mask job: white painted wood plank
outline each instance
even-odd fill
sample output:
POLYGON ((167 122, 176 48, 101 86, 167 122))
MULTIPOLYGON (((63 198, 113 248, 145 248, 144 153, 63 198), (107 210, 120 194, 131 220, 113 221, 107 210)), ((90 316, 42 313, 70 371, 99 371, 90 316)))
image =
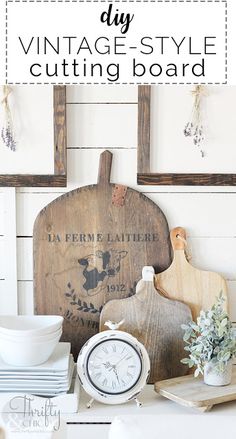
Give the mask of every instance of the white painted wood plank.
MULTIPOLYGON (((189 238, 189 248, 192 255, 192 264, 202 270, 210 270, 218 272, 224 276, 227 280, 236 280, 236 238, 189 238)), ((32 238, 17 238, 18 258, 18 280, 33 280, 32 238)))
POLYGON ((0 236, 4 234, 4 196, 2 192, 0 192, 0 236))
MULTIPOLYGON (((185 227, 189 236, 194 237, 232 237, 236 235, 236 225, 235 221, 236 211, 236 194, 210 194, 168 193, 154 194, 147 193, 146 195, 157 204, 163 211, 167 217, 170 229, 177 226, 185 227)), ((59 193, 35 193, 17 192, 17 236, 27 236, 32 235, 34 221, 39 211, 59 195, 59 193)), ((118 151, 116 158, 119 162, 119 167, 114 166, 114 171, 120 171, 120 175, 114 176, 114 181, 121 180, 125 181, 125 175, 129 175, 127 167, 129 163, 128 157, 133 155, 124 153, 124 151, 118 151)), ((95 168, 93 177, 91 174, 91 181, 96 182, 94 178, 98 164, 98 155, 94 156, 94 164, 92 160, 93 154, 90 156, 90 166, 95 168)), ((81 154, 83 162, 87 161, 83 156, 89 157, 82 149, 81 154)), ((85 185, 87 182, 87 175, 83 175, 85 185)), ((74 161, 75 165, 75 176, 78 171, 76 167, 76 161, 74 161)))
POLYGON ((18 192, 17 195, 17 236, 33 236, 33 228, 34 222, 39 212, 48 204, 60 195, 59 193, 22 193, 18 192))
MULTIPOLYGON (((21 188, 17 190, 17 194, 22 193, 59 193, 66 192, 75 188, 86 185, 93 184, 97 182, 98 171, 100 154, 104 151, 105 147, 100 149, 69 149, 67 153, 68 165, 68 183, 66 188, 21 188)), ((123 149, 112 149, 113 159, 111 178, 111 182, 128 185, 134 187, 136 179, 136 150, 132 149, 127 150, 123 149)))
POLYGON ((103 147, 107 145, 110 147, 137 147, 137 104, 128 104, 124 105, 120 104, 99 104, 95 105, 89 104, 83 104, 73 105, 67 104, 67 111, 68 143, 68 147, 103 147))
POLYGON ((0 236, 0 262, 1 260, 0 265, 0 280, 5 279, 5 272, 4 255, 4 237, 2 236, 0 236))
POLYGON ((88 86, 81 86, 67 86, 67 102, 70 103, 119 103, 138 103, 138 90, 137 86, 88 86))
POLYGON ((199 149, 194 147, 193 138, 184 136, 184 128, 189 120, 191 114, 193 102, 192 92, 192 86, 170 86, 158 87, 152 87, 151 106, 151 168, 152 172, 201 173, 235 173, 236 151, 235 147, 236 139, 235 125, 236 123, 235 104, 236 86, 226 87, 207 86, 208 96, 202 101, 204 133, 204 141, 201 147, 206 154, 203 160, 199 149))
POLYGON ((222 275, 229 280, 236 280, 236 238, 217 238, 191 238, 188 240, 190 253, 192 257, 191 263, 198 268, 202 270, 208 270, 217 272, 222 275))
POLYGON ((17 273, 17 277, 18 281, 27 280, 33 280, 33 239, 31 238, 17 238, 17 250, 18 258, 17 273))
MULTIPOLYGON (((17 143, 17 147, 14 155, 10 149, 5 147, 0 137, 0 174, 49 174, 53 173, 54 165, 54 153, 53 106, 53 86, 41 86, 43 87, 33 86, 26 87, 18 86, 13 86, 13 91, 9 98, 9 103, 13 120, 15 136, 17 143)), ((2 127, 4 113, 0 110, 0 126, 2 127)), ((3 94, 0 86, 0 102, 2 102, 3 94)))
POLYGON ((18 284, 18 293, 19 311, 19 315, 32 315, 34 314, 34 310, 33 289, 33 281, 23 282, 19 281, 18 284))
POLYGON ((228 193, 224 194, 220 193, 207 194, 207 193, 198 194, 182 193, 144 193, 162 209, 168 219, 169 227, 172 228, 179 226, 185 227, 189 236, 194 237, 232 237, 236 235, 236 225, 235 221, 236 213, 236 194, 228 193))
POLYGON ((230 319, 234 322, 236 322, 236 281, 228 281, 228 285, 229 301, 229 311, 230 319))
POLYGON ((4 255, 3 259, 5 268, 4 269, 5 286, 7 293, 7 299, 4 304, 4 314, 18 314, 17 291, 17 262, 16 239, 16 203, 15 188, 5 188, 4 191, 4 255))
MULTIPOLYGON (((31 315, 34 313, 33 300, 33 281, 18 281, 19 301, 19 314, 25 315, 31 315)), ((229 311, 230 317, 233 322, 236 322, 236 280, 232 281, 227 281, 229 297, 229 311)), ((4 285, 4 281, 0 282, 0 298, 1 296, 1 291, 3 291, 4 285)))

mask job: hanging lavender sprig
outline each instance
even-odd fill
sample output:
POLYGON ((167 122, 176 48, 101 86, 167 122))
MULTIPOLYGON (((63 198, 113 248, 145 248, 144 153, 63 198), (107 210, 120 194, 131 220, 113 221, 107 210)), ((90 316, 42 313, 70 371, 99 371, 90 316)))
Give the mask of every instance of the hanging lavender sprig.
POLYGON ((2 104, 4 108, 5 118, 5 124, 2 126, 1 131, 1 138, 3 142, 4 145, 12 151, 16 151, 16 142, 14 132, 12 117, 8 99, 11 92, 12 92, 12 88, 8 86, 4 85, 6 86, 3 86, 3 95, 2 104))
POLYGON ((199 85, 191 92, 194 97, 194 101, 193 108, 190 120, 186 125, 184 129, 184 135, 187 137, 192 137, 194 145, 200 149, 201 155, 203 157, 205 156, 205 152, 202 148, 202 144, 204 143, 205 138, 203 125, 202 120, 202 97, 207 95, 206 90, 206 86, 199 85))

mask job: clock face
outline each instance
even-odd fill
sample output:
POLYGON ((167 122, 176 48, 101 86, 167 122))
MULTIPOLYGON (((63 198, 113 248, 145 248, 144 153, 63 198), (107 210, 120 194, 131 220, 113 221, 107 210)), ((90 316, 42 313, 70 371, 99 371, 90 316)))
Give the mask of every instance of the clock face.
POLYGON ((132 345, 125 341, 117 339, 108 339, 110 340, 105 340, 97 344, 90 353, 87 360, 87 372, 89 380, 97 390, 109 394, 118 395, 126 392, 135 386, 139 379, 142 371, 142 365, 140 356, 136 349, 132 345))

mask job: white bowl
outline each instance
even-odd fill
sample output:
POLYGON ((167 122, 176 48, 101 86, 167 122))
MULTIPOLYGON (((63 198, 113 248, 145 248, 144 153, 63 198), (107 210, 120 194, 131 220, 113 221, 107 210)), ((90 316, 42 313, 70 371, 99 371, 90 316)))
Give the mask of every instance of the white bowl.
POLYGON ((35 336, 39 336, 52 333, 58 330, 62 327, 63 321, 63 317, 59 316, 38 316, 0 316, 0 329, 1 333, 10 336, 23 336, 28 335, 35 336))
POLYGON ((20 343, 40 343, 50 341, 55 339, 62 335, 62 330, 61 328, 55 332, 52 333, 39 336, 23 335, 25 336, 13 336, 15 335, 9 336, 0 332, 0 340, 10 341, 20 343))
POLYGON ((53 352, 58 343, 60 339, 61 335, 58 335, 57 337, 49 341, 43 342, 31 342, 19 343, 17 340, 13 341, 4 340, 3 338, 0 338, 0 350, 1 356, 4 362, 10 365, 20 367, 29 367, 39 365, 47 361, 53 352))

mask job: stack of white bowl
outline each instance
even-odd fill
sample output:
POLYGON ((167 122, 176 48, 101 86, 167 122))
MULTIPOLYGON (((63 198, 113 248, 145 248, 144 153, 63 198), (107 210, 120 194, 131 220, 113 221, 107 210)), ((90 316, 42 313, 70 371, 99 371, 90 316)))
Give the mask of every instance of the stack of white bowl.
POLYGON ((49 359, 60 340, 62 333, 63 318, 60 316, 0 316, 0 354, 4 362, 10 365, 19 367, 22 366, 28 367, 42 364, 49 359))

